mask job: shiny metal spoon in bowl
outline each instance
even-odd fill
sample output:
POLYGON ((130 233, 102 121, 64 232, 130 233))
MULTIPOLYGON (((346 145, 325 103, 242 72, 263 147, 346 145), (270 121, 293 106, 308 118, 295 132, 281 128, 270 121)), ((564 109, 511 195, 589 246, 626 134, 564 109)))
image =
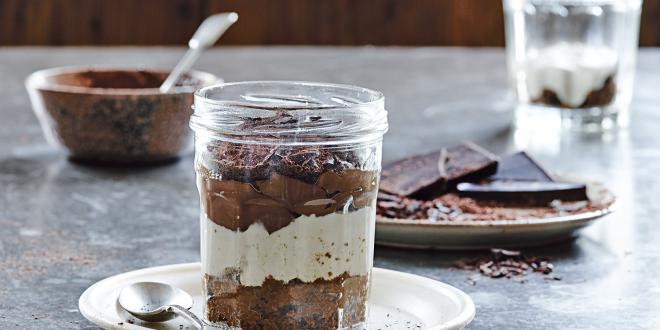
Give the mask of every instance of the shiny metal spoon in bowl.
POLYGON ((238 20, 238 14, 233 11, 228 13, 222 13, 213 15, 205 19, 188 42, 189 49, 183 57, 177 64, 160 87, 160 93, 167 93, 176 83, 182 74, 188 71, 199 57, 202 51, 213 46, 216 42, 224 33, 228 28, 238 20))
POLYGON ((193 304, 193 300, 191 296, 182 290, 167 284, 155 282, 137 282, 124 287, 121 291, 118 298, 119 305, 130 314, 139 319, 150 322, 161 322, 170 320, 178 316, 185 318, 199 329, 203 329, 204 323, 199 318, 189 311, 193 304))

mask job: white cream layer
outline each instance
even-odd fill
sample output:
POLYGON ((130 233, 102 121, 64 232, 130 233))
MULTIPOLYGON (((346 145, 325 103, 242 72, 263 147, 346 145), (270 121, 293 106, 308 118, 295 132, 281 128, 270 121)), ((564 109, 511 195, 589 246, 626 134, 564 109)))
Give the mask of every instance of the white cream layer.
POLYGON ((247 286, 260 286, 268 276, 286 282, 296 278, 308 283, 320 278, 330 280, 345 272, 351 275, 367 275, 372 265, 373 253, 373 240, 375 224, 375 211, 373 207, 364 207, 358 210, 344 214, 334 213, 319 217, 313 216, 300 216, 288 225, 270 234, 261 223, 254 223, 244 232, 230 230, 214 223, 202 215, 201 224, 202 231, 201 236, 202 268, 205 273, 216 276, 223 276, 227 268, 240 269, 240 284, 247 286))
POLYGON ((529 58, 525 68, 528 93, 531 99, 535 99, 541 96, 544 89, 553 91, 561 102, 572 107, 578 107, 583 104, 591 91, 598 90, 604 87, 607 78, 615 74, 618 64, 618 57, 615 51, 602 47, 589 47, 581 44, 569 43, 559 43, 549 47, 530 51, 529 58))

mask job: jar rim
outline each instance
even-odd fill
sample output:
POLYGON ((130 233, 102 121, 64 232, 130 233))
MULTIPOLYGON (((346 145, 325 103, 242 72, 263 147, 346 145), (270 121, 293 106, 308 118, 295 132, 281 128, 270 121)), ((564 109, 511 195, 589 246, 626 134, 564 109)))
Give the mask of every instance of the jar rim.
POLYGON ((384 99, 382 92, 354 85, 323 82, 303 81, 273 80, 256 80, 254 81, 222 82, 217 84, 207 86, 197 89, 194 94, 197 97, 203 98, 207 102, 217 104, 233 104, 233 102, 226 100, 215 100, 211 99, 204 94, 211 90, 221 88, 227 88, 243 86, 252 86, 260 84, 281 85, 294 85, 314 87, 340 88, 364 91, 375 96, 375 99, 367 102, 360 102, 360 104, 365 104, 382 102, 384 99))
POLYGON ((223 83, 205 87, 196 91, 194 110, 190 123, 191 127, 197 135, 204 135, 221 140, 255 144, 275 144, 316 145, 341 144, 379 139, 387 130, 387 112, 384 108, 384 97, 381 92, 357 86, 330 83, 301 81, 276 81, 250 81, 223 83))

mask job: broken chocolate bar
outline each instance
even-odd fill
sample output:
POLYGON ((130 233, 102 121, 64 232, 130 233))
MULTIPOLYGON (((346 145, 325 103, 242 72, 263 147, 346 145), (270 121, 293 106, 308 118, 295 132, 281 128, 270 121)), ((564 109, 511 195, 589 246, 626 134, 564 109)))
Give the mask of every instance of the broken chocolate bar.
POLYGON ((447 150, 443 148, 441 150, 427 154, 407 158, 393 163, 387 166, 382 170, 380 188, 383 191, 402 196, 409 196, 432 191, 443 192, 445 189, 447 181, 446 165, 447 159, 447 150))
POLYGON ((441 195, 461 182, 470 182, 482 180, 495 173, 497 169, 497 159, 494 155, 471 143, 464 143, 424 155, 410 157, 390 164, 383 169, 381 177, 381 190, 387 193, 421 199, 429 199, 441 195))
MULTIPOLYGON (((498 166, 498 157, 494 155, 482 148, 472 143, 465 143, 454 146, 447 149, 447 163, 446 167, 447 177, 447 185, 449 189, 453 189, 458 183, 465 182, 477 182, 496 173, 498 166)), ((439 195, 433 195, 425 197, 434 197, 439 195)))
POLYGON ((531 181, 550 182, 554 181, 553 179, 544 168, 529 155, 525 152, 521 151, 502 158, 499 163, 496 174, 489 179, 496 181, 508 180, 515 181, 531 181))
POLYGON ((518 204, 537 205, 547 205, 554 200, 569 201, 575 201, 588 200, 586 192, 586 186, 583 184, 565 183, 561 182, 503 181, 491 181, 493 182, 483 184, 461 183, 457 185, 457 189, 460 195, 464 197, 468 197, 479 200, 487 200, 518 204))

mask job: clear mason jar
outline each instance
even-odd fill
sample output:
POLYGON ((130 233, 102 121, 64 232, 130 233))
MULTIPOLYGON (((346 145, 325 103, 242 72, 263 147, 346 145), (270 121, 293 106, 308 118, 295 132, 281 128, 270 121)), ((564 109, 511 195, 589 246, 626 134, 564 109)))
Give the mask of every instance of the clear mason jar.
POLYGON ((504 0, 507 59, 511 84, 518 101, 517 120, 519 126, 549 126, 568 127, 580 130, 599 130, 627 124, 629 107, 631 102, 638 44, 639 24, 642 0, 504 0))
POLYGON ((376 198, 381 165, 382 136, 387 131, 387 117, 382 93, 354 86, 302 82, 266 81, 221 84, 197 90, 191 126, 195 132, 195 166, 201 202, 201 257, 205 298, 204 318, 211 324, 233 329, 365 329, 368 311, 367 304, 373 255, 376 198))

